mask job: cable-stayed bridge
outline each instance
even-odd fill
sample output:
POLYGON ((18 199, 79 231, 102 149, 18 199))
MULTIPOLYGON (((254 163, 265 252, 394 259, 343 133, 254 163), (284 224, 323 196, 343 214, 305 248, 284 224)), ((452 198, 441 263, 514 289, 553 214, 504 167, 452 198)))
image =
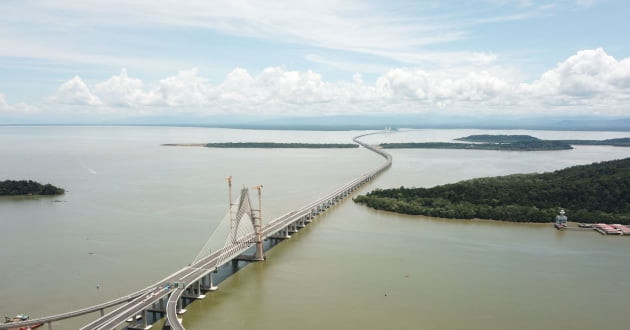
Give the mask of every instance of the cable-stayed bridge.
POLYGON ((150 310, 166 314, 167 325, 174 329, 184 329, 180 315, 184 313, 183 299, 201 299, 206 296, 202 293, 218 289, 213 282, 213 274, 223 265, 240 260, 253 261, 265 260, 263 244, 265 240, 274 239, 279 240, 289 238, 291 234, 311 223, 316 216, 344 198, 391 166, 392 159, 389 154, 378 148, 359 141, 358 138, 370 134, 365 134, 352 139, 359 145, 384 157, 386 161, 375 169, 354 179, 322 197, 298 209, 285 214, 263 225, 260 193, 262 186, 255 187, 258 193, 257 209, 251 204, 248 188, 242 188, 237 203, 232 203, 231 176, 228 180, 230 204, 229 213, 219 224, 193 262, 160 281, 136 292, 101 304, 66 313, 19 322, 0 324, 0 330, 12 328, 26 327, 36 324, 45 323, 49 329, 53 329, 53 322, 92 313, 99 312, 100 317, 80 329, 100 329, 116 329, 130 320, 129 329, 148 329, 152 326, 147 321, 147 314, 150 310), (120 306, 106 314, 104 309, 120 306), (243 255, 249 250, 253 250, 252 255, 243 255), (135 323, 137 315, 141 315, 140 321, 135 323))

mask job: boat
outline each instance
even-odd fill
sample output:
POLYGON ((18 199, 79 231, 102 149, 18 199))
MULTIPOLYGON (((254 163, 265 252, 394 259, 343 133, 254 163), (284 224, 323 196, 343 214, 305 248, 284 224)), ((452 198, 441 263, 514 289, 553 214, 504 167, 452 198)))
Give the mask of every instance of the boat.
MULTIPOLYGON (((5 323, 8 323, 21 322, 29 320, 29 316, 24 314, 20 314, 14 317, 5 317, 5 323)), ((28 326, 22 327, 10 328, 7 330, 26 330, 35 329, 42 326, 44 324, 42 323, 37 323, 28 326)))
POLYGON ((630 235, 630 227, 624 225, 618 224, 612 224, 611 226, 622 233, 624 235, 630 235))
POLYGON ((593 228, 593 226, 594 225, 585 223, 582 223, 578 224, 578 227, 581 228, 593 228))
POLYGON ((621 231, 608 224, 599 223, 593 225, 596 231, 600 232, 601 234, 612 235, 621 235, 622 233, 621 231))
POLYGON ((562 230, 566 228, 567 226, 563 224, 559 224, 557 223, 553 225, 555 226, 554 227, 559 230, 562 230))

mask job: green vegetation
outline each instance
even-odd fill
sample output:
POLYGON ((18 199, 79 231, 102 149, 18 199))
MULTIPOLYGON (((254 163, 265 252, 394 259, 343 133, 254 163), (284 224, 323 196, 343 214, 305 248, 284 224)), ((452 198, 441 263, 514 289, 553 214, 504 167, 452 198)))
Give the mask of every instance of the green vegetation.
POLYGON ((21 180, 17 181, 11 180, 6 180, 4 181, 0 181, 0 196, 8 196, 31 195, 59 195, 65 193, 64 189, 56 187, 50 184, 43 185, 39 183, 35 182, 31 180, 21 180))
POLYGON ((539 151, 572 149, 571 145, 562 142, 537 140, 539 141, 523 141, 508 143, 459 143, 437 142, 413 143, 387 143, 381 144, 381 147, 388 149, 401 149, 414 148, 437 149, 459 149, 482 150, 495 150, 518 151, 539 151))
POLYGON ((376 209, 408 214, 465 219, 477 218, 519 222, 552 222, 560 207, 564 208, 571 221, 617 223, 630 224, 630 158, 573 167, 553 172, 540 174, 519 174, 507 176, 475 179, 429 188, 416 188, 378 189, 355 198, 354 201, 376 209))
POLYGON ((425 142, 423 143, 387 143, 381 144, 381 148, 390 149, 413 148, 446 149, 460 149, 483 150, 533 151, 562 150, 572 149, 572 145, 602 145, 626 147, 630 147, 630 138, 621 138, 602 140, 543 140, 527 135, 470 135, 470 136, 454 139, 461 141, 474 142, 472 143, 425 142))
POLYGON ((321 144, 299 143, 283 143, 261 142, 246 142, 238 143, 228 142, 226 143, 209 143, 205 145, 206 147, 219 148, 319 148, 356 148, 359 146, 356 144, 321 144))
POLYGON ((472 142, 497 143, 505 143, 524 142, 541 141, 540 139, 527 135, 470 135, 470 136, 454 139, 456 140, 472 142))
POLYGON ((558 141, 574 145, 604 145, 613 146, 626 147, 630 147, 630 138, 614 138, 616 139, 596 140, 556 140, 558 141))

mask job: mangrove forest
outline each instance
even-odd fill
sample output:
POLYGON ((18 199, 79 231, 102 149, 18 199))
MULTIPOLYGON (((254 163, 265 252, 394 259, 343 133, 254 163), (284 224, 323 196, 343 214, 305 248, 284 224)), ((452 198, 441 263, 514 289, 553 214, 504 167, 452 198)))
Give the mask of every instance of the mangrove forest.
POLYGON ((447 218, 468 219, 476 218, 518 222, 552 222, 560 208, 564 208, 571 221, 584 222, 598 222, 630 224, 630 157, 622 160, 616 160, 572 167, 556 171, 539 174, 519 174, 496 177, 479 178, 428 188, 413 188, 377 189, 366 194, 356 197, 354 201, 376 209, 408 214, 447 218))
POLYGON ((5 180, 0 182, 0 196, 43 195, 57 195, 64 194, 65 190, 61 188, 56 187, 50 184, 41 184, 37 182, 30 180, 5 180))

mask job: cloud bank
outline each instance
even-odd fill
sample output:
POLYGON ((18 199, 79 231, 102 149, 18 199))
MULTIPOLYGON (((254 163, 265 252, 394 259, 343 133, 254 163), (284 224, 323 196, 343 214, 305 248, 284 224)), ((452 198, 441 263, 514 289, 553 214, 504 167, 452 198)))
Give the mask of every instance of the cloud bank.
POLYGON ((234 68, 219 84, 212 84, 195 69, 182 71, 171 77, 147 84, 139 79, 130 77, 124 68, 120 73, 103 82, 87 83, 77 76, 62 84, 50 99, 52 103, 131 114, 146 113, 162 114, 183 111, 209 115, 231 113, 274 115, 313 115, 339 113, 353 114, 370 113, 407 113, 440 111, 452 114, 507 113, 541 114, 551 109, 564 109, 569 114, 598 114, 619 115, 627 111, 630 99, 630 58, 617 60, 600 48, 580 51, 546 72, 533 82, 521 82, 512 74, 491 72, 486 70, 441 70, 429 71, 412 68, 391 69, 376 79, 374 83, 365 83, 360 74, 355 74, 349 81, 328 82, 318 73, 311 71, 294 71, 281 67, 269 67, 254 75, 243 68, 234 68))

